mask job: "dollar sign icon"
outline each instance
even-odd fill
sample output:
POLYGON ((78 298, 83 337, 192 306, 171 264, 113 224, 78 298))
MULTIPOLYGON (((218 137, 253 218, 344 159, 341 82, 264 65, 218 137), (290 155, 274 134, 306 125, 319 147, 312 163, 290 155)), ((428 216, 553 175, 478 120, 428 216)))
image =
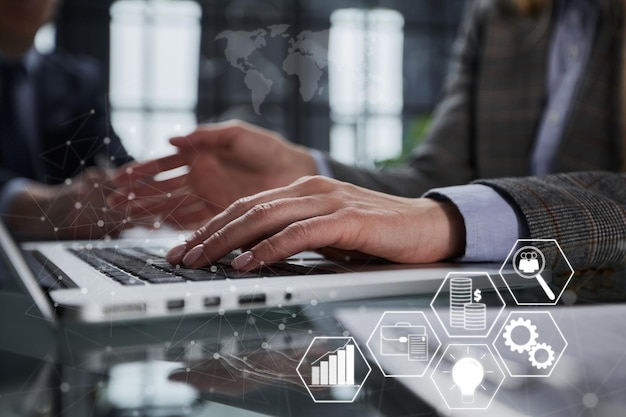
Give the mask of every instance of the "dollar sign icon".
POLYGON ((482 298, 481 291, 480 289, 476 289, 473 294, 474 296, 474 300, 477 304, 482 298))

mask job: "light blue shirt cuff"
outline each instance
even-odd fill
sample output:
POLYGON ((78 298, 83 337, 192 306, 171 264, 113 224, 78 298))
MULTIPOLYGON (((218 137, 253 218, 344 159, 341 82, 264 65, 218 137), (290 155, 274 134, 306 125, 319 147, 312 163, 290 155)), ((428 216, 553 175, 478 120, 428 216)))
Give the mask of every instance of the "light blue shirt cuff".
POLYGON ((321 175, 327 177, 333 178, 332 169, 331 171, 330 165, 326 156, 323 152, 315 149, 309 149, 309 154, 314 158, 317 174, 317 175, 321 175))
POLYGON ((449 200, 458 208, 465 221, 466 237, 466 251, 460 261, 474 262, 503 261, 519 237, 521 220, 512 206, 490 186, 477 184, 447 187, 434 189, 427 192, 424 197, 440 200, 449 200))
POLYGON ((28 183, 32 181, 26 178, 18 177, 8 181, 0 191, 0 215, 8 215, 12 204, 17 195, 24 191, 28 183))

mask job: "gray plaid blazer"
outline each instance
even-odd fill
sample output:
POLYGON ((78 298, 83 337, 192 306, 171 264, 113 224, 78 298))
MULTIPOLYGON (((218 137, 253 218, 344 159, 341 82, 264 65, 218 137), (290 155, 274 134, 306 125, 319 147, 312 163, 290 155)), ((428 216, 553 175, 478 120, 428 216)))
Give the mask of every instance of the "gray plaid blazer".
POLYGON ((609 10, 609 2, 602 1, 603 12, 591 55, 567 119, 562 142, 557 154, 558 171, 571 174, 533 178, 488 180, 509 177, 525 177, 530 175, 530 157, 546 99, 547 69, 552 26, 550 11, 533 17, 520 16, 493 0, 475 0, 468 11, 455 46, 453 60, 442 98, 435 112, 431 130, 424 143, 416 148, 408 164, 400 169, 377 171, 353 168, 328 160, 336 178, 372 189, 403 196, 418 197, 430 188, 468 183, 477 180, 495 188, 518 207, 526 220, 532 238, 556 238, 565 252, 570 251, 578 266, 622 262, 626 251, 626 185, 623 175, 609 173, 619 171, 621 162, 621 140, 619 100, 622 24, 621 11, 609 10))
MULTIPOLYGON (((552 21, 547 11, 541 16, 523 17, 507 10, 494 0, 475 0, 471 6, 461 27, 442 99, 436 109, 431 129, 424 143, 416 148, 406 167, 381 172, 354 168, 329 160, 334 177, 372 189, 405 196, 417 196, 434 187, 464 184, 476 179, 530 175, 530 157, 546 99, 547 70, 552 21)), ((617 171, 620 167, 621 140, 619 118, 619 87, 621 51, 621 19, 615 18, 615 11, 604 10, 591 56, 567 120, 561 145, 557 157, 558 172, 601 170, 617 171)))

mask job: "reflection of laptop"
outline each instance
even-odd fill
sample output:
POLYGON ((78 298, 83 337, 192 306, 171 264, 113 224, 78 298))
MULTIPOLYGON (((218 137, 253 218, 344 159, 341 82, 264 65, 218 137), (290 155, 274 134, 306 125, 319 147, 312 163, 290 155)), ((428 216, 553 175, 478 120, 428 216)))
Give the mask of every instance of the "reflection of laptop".
MULTIPOLYGON (((47 317, 54 317, 55 309, 67 319, 95 322, 141 319, 267 307, 277 307, 349 299, 355 299, 435 292, 448 272, 485 270, 486 265, 441 264, 414 266, 382 264, 333 263, 315 254, 305 253, 281 263, 264 268, 259 274, 232 274, 227 261, 205 270, 174 269, 161 256, 178 241, 177 236, 172 239, 142 239, 87 242, 63 242, 23 243, 20 250, 13 242, 4 226, 0 224, 0 248, 10 261, 39 308, 47 317), (45 284, 46 290, 42 292, 40 284, 45 284)), ((492 275, 497 275, 498 265, 491 265, 492 275)))

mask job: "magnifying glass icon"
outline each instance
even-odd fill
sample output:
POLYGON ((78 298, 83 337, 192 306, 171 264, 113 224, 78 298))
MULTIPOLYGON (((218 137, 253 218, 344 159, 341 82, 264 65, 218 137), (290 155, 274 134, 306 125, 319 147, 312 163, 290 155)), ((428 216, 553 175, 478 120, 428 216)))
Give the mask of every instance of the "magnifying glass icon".
POLYGON ((513 257, 513 268, 518 275, 525 279, 536 279, 547 296, 550 300, 554 301, 556 297, 554 293, 541 275, 545 268, 546 264, 544 255, 539 249, 533 246, 525 246, 518 249, 513 257))

